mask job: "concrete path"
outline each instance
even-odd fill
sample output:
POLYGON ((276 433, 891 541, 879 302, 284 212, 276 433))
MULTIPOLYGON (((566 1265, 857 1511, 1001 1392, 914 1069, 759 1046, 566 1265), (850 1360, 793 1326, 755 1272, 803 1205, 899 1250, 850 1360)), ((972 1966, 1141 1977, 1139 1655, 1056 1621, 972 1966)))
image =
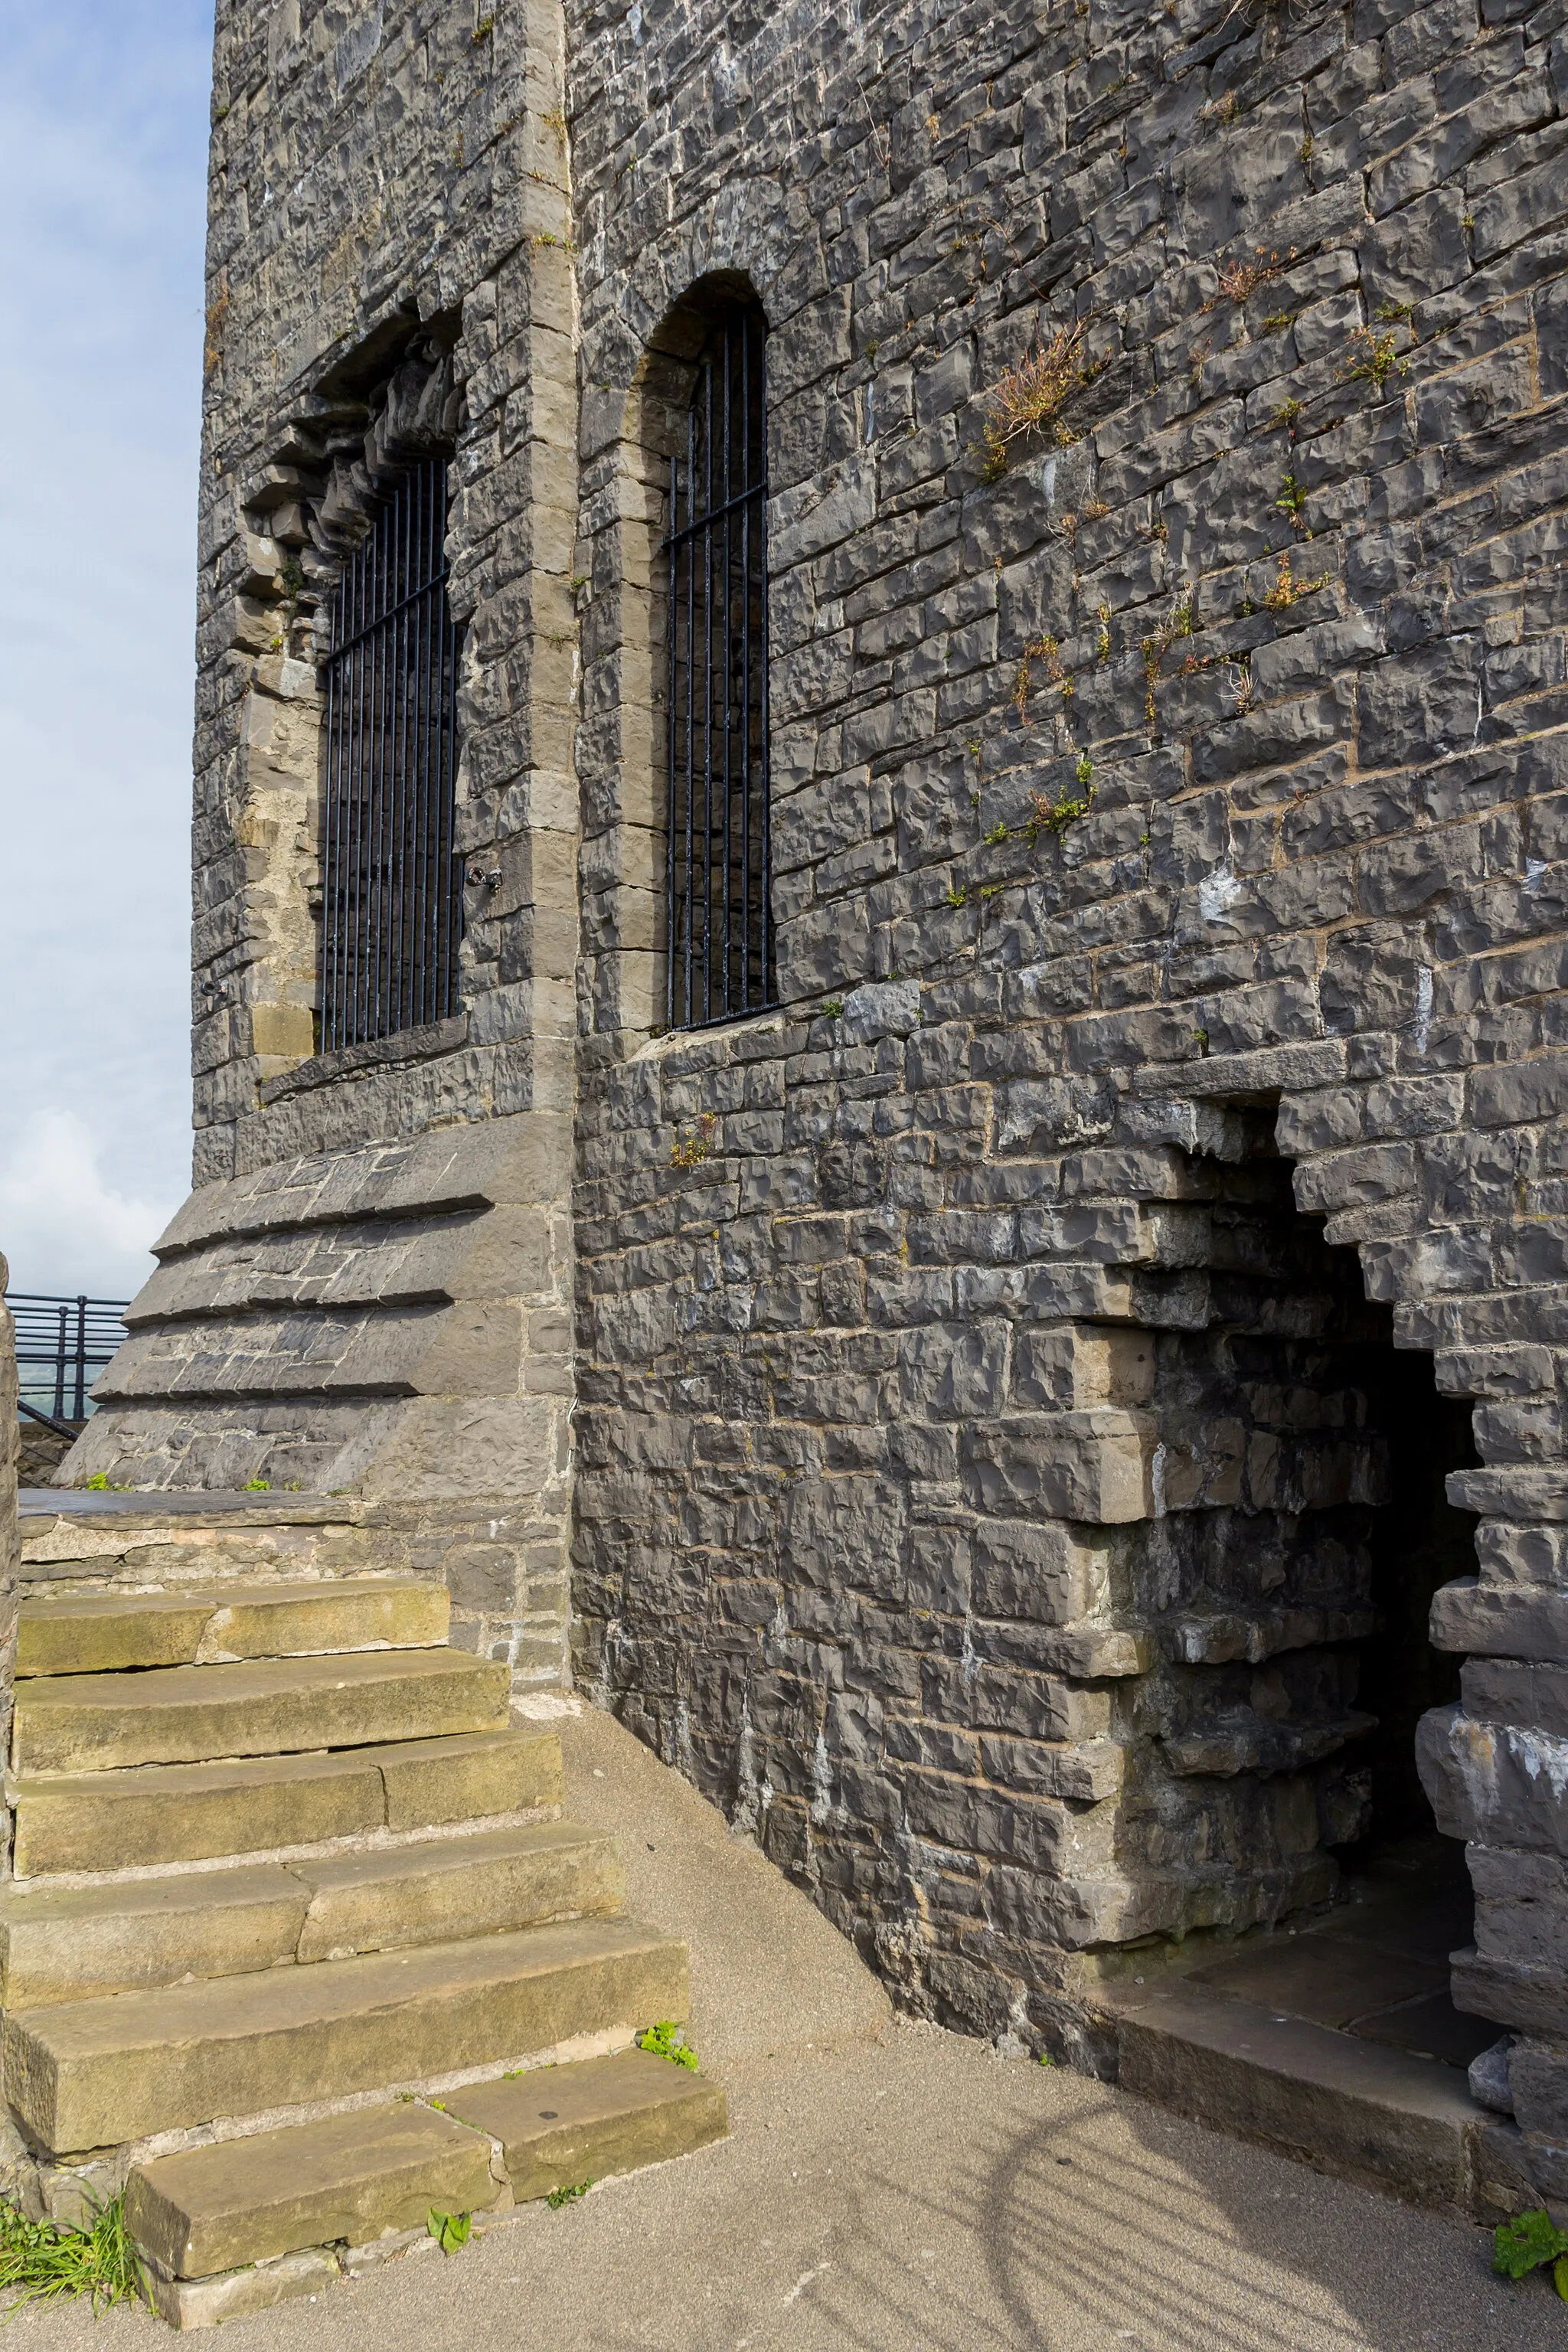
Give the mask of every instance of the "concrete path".
MULTIPOLYGON (((700 2156, 596 2190, 578 2207, 531 2210, 448 2260, 425 2250, 306 2302, 226 2326, 222 2342, 245 2352, 1566 2352, 1568 2311, 1541 2277, 1515 2288, 1491 2275, 1485 2232, 1423 2215, 1173 2119, 1116 2091, 891 2017, 880 1990, 824 1920, 679 1779, 605 1717, 587 1714, 563 1727, 570 1812, 623 1836, 636 1911, 689 1937, 694 1964, 693 2040, 729 2088, 733 2137, 700 2156)), ((23 2314, 7 2339, 19 2352, 153 2352, 160 2325, 142 2314, 23 2314)))

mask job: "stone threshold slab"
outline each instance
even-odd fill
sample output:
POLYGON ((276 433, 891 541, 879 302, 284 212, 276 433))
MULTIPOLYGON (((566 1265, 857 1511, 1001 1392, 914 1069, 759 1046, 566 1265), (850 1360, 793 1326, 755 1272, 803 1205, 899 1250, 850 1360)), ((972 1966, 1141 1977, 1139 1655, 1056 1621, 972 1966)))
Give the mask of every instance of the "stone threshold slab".
POLYGON ((1120 2087, 1229 2135, 1256 2140, 1324 2171, 1439 2210, 1473 2212, 1480 2138, 1488 2119, 1469 2095, 1467 2076, 1457 2068, 1238 2000, 1187 1988, 1159 1991, 1133 2004, 1123 1996, 1111 2009, 1118 2039, 1120 2087))

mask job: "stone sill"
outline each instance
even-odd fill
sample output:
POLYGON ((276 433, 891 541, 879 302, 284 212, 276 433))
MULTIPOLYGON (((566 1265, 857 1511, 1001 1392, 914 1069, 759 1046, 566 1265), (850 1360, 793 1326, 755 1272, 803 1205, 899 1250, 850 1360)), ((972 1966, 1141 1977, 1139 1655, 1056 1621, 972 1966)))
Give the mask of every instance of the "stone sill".
POLYGON ((463 1047, 468 1039, 468 1016, 466 1010, 444 1021, 424 1024, 384 1037, 314 1055, 260 1085, 258 1095, 263 1107, 330 1085, 342 1079, 395 1068, 411 1062, 431 1059, 463 1047))

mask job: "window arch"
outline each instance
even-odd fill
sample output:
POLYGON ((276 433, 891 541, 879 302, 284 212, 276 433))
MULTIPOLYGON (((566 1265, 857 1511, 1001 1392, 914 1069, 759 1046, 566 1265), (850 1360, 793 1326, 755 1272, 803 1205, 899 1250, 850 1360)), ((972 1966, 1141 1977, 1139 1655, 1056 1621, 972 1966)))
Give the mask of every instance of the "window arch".
POLYGON ((454 843, 458 760, 457 691, 462 631, 448 612, 447 570, 447 464, 433 456, 405 467, 376 507, 363 539, 346 562, 331 604, 325 684, 321 1045, 329 1051, 447 1018, 458 1010, 463 868, 454 843))
POLYGON ((664 544, 668 593, 666 902, 666 1020, 672 1029, 692 1028, 756 1012, 773 1002, 773 946, 769 899, 770 844, 767 659, 765 316, 753 298, 726 297, 713 310, 697 362, 683 438, 669 457, 668 533, 664 544))

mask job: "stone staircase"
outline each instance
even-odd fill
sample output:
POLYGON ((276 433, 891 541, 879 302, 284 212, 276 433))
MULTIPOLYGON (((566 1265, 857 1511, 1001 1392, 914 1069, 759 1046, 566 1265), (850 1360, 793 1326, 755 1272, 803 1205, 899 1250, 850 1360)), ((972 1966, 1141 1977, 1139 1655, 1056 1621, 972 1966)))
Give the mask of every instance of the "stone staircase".
POLYGON ((721 2089, 630 2045, 637 2029, 688 2011, 686 1947, 624 1916, 623 1875, 613 1839, 562 1822, 560 1742, 546 1725, 510 1721, 508 1666, 447 1647, 447 1593, 431 1581, 368 1577, 192 1591, 100 1591, 26 1602, 19 1627, 11 1780, 17 1876, 0 1892, 4 2084, 35 2200, 65 2220, 121 2186, 156 2308, 182 2326, 259 2308, 427 2238, 430 2211, 494 2217, 518 2202, 701 2147, 727 2128, 721 2089))

